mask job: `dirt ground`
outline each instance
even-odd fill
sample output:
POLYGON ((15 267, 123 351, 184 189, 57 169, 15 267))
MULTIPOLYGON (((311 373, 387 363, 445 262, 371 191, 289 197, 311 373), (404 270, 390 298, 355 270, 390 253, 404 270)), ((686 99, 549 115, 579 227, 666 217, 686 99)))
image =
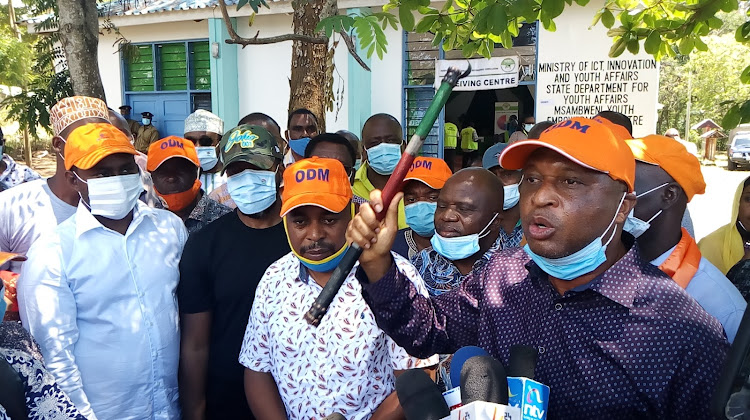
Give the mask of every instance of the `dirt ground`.
MULTIPOLYGON (((50 153, 46 151, 40 151, 32 153, 32 163, 31 167, 43 177, 48 177, 54 175, 56 167, 56 162, 55 155, 50 153)), ((19 163, 25 163, 21 159, 19 163)))

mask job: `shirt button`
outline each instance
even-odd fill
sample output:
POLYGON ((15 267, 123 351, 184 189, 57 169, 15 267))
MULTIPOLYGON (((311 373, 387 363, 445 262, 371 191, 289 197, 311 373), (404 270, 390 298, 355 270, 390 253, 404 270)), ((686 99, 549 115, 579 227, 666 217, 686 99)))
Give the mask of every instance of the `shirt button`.
POLYGON ((555 304, 555 309, 559 311, 560 310, 563 308, 563 305, 559 303, 555 304))
POLYGON ((540 346, 539 345, 538 352, 539 350, 539 354, 542 354, 546 352, 544 351, 546 351, 544 347, 540 346))

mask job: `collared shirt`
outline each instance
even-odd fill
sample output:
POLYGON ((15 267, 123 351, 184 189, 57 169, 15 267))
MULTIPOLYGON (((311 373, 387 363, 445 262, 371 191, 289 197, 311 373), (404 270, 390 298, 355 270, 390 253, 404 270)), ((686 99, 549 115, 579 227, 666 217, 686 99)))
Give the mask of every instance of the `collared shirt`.
POLYGON ((180 415, 178 403, 177 373, 179 350, 179 323, 175 292, 179 277, 178 264, 187 233, 181 220, 169 211, 152 209, 139 201, 125 236, 106 228, 80 203, 75 215, 35 242, 28 253, 28 259, 18 283, 19 308, 22 322, 40 344, 47 366, 79 410, 89 419, 177 419, 180 415))
POLYGON ((196 206, 185 221, 185 225, 189 234, 196 232, 215 220, 232 211, 233 210, 209 198, 207 194, 204 193, 196 206))
MULTIPOLYGON (((337 411, 350 420, 368 419, 382 402, 395 388, 394 371, 434 365, 438 362, 436 356, 421 360, 412 357, 394 343, 375 323, 375 318, 362 297, 361 287, 352 270, 318 327, 311 327, 302 317, 322 289, 308 274, 294 254, 289 253, 269 267, 258 285, 239 360, 244 366, 257 372, 269 372, 273 375, 290 420, 321 418, 337 411)), ((419 279, 413 267, 402 257, 395 256, 396 263, 410 279, 419 279)), ((426 293, 419 283, 414 283, 420 293, 426 293)))
MULTIPOLYGON (((691 296, 710 314, 714 316, 723 326, 729 342, 733 342, 746 308, 747 303, 735 286, 712 264, 706 258, 701 258, 698 269, 685 290, 691 296)), ((675 248, 673 247, 652 261, 651 264, 658 267, 671 255, 675 248)))
POLYGON ((506 249, 516 248, 520 247, 521 242, 523 238, 523 231, 520 220, 519 220, 510 234, 507 234, 504 229, 500 229, 500 233, 499 235, 502 246, 501 249, 505 250, 506 249))
POLYGON ((431 247, 424 249, 412 259, 413 263, 424 282, 430 296, 434 296, 439 295, 456 288, 470 275, 482 269, 495 253, 501 249, 502 242, 499 236, 489 250, 484 253, 473 265, 471 271, 465 275, 461 273, 452 261, 440 254, 431 247))
MULTIPOLYGON (((355 180, 352 189, 354 195, 353 200, 356 204, 361 204, 369 202, 370 191, 371 192, 376 189, 367 176, 367 170, 369 166, 368 162, 363 162, 359 169, 355 172, 355 180)), ((406 222, 403 199, 400 201, 398 209, 398 228, 403 229, 409 227, 406 222)))
POLYGON ((40 175, 27 166, 16 163, 8 154, 2 154, 2 162, 4 162, 6 166, 5 170, 0 175, 0 191, 14 187, 23 183, 35 180, 40 179, 40 175))
MULTIPOLYGON (((364 295, 382 328, 411 354, 417 356, 439 352, 453 352, 462 346, 479 345, 507 366, 510 346, 518 344, 535 346, 539 352, 535 378, 551 387, 548 418, 563 419, 706 418, 710 399, 717 382, 728 348, 721 324, 665 274, 641 258, 636 244, 585 291, 567 291, 562 297, 548 280, 548 276, 520 249, 497 252, 482 272, 467 279, 454 291, 428 299, 414 292, 413 287, 393 265, 385 277, 364 287, 364 295)), ((363 272, 357 272, 360 281, 367 281, 363 272)))
MULTIPOLYGON (((0 193, 0 251, 25 254, 33 243, 43 234, 51 232, 61 223, 75 214, 76 208, 57 197, 51 190, 46 178, 25 183, 0 193)), ((24 262, 10 261, 0 268, 20 273, 24 262)))

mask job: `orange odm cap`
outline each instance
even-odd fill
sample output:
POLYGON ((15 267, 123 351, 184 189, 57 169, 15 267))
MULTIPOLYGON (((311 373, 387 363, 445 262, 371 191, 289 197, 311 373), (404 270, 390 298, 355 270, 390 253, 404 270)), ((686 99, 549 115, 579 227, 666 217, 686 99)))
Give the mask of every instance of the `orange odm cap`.
MULTIPOLYGON (((6 252, 0 252, 0 266, 4 264, 9 261, 26 261, 27 258, 25 256, 18 254, 6 252)), ((2 298, 1 295, 0 298, 2 298)))
POLYGON ((442 189, 445 183, 452 173, 445 161, 441 159, 429 157, 416 157, 404 179, 404 182, 412 180, 416 180, 421 182, 433 189, 439 190, 442 189))
POLYGON ((70 171, 73 166, 85 170, 92 168, 104 158, 113 154, 123 153, 137 155, 137 151, 131 143, 129 138, 118 129, 109 123, 90 123, 77 128, 70 133, 67 139, 64 150, 65 158, 65 168, 70 171))
POLYGON ((612 179, 622 181, 628 186, 629 192, 634 192, 635 166, 635 161, 628 145, 621 139, 616 136, 603 124, 592 119, 578 117, 559 122, 543 132, 539 139, 528 139, 519 141, 507 147, 500 156, 500 165, 504 168, 510 170, 522 169, 530 155, 539 148, 547 148, 560 154, 583 167, 608 174, 612 179))
POLYGON ((706 186, 698 159, 686 150, 684 145, 672 138, 659 135, 650 135, 640 139, 631 139, 626 142, 631 149, 636 160, 646 163, 659 166, 677 182, 686 194, 689 202, 695 194, 704 194, 706 186))
POLYGON ((621 140, 627 140, 632 138, 632 136, 628 130, 624 127, 613 122, 605 118, 601 117, 595 117, 594 120, 601 123, 607 127, 615 136, 617 138, 621 140))
POLYGON ((341 162, 335 159, 313 157, 298 161, 286 168, 283 175, 284 186, 281 198, 282 198, 281 216, 283 217, 294 208, 311 205, 320 207, 334 213, 339 213, 344 210, 351 200, 353 195, 348 176, 341 162))
POLYGON ((169 136, 151 144, 148 150, 147 169, 150 173, 155 170, 166 161, 171 158, 183 158, 188 160, 193 163, 196 167, 200 167, 200 162, 198 158, 196 148, 192 141, 175 136, 169 136))

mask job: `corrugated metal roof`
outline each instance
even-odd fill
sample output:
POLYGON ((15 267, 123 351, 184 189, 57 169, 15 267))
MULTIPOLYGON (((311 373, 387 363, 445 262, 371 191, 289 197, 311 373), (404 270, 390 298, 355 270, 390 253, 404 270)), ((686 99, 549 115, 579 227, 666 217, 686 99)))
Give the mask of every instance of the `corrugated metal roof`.
MULTIPOLYGON (((218 0, 112 0, 96 4, 101 17, 122 16, 143 15, 153 13, 186 10, 191 10, 218 7, 218 0)), ((18 21, 21 22, 37 24, 47 19, 51 14, 38 15, 40 16, 26 17, 18 21)), ((231 7, 237 4, 237 0, 225 0, 226 4, 231 7)))
MULTIPOLYGON (((117 16, 138 15, 162 12, 211 8, 218 6, 218 0, 112 0, 108 2, 99 3, 98 6, 100 16, 117 16)), ((227 5, 235 5, 237 0, 225 0, 227 5)))

